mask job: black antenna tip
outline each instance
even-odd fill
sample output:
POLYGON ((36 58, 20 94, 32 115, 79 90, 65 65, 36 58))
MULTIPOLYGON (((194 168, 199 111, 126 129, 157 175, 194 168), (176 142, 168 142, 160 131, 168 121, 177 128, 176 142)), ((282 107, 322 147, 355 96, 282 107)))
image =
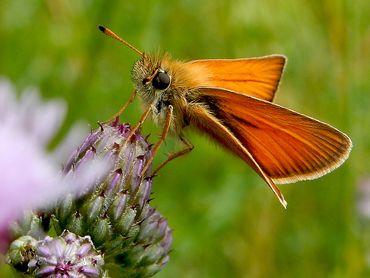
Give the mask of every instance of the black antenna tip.
POLYGON ((104 33, 106 29, 104 26, 100 25, 98 25, 99 30, 103 32, 104 33))

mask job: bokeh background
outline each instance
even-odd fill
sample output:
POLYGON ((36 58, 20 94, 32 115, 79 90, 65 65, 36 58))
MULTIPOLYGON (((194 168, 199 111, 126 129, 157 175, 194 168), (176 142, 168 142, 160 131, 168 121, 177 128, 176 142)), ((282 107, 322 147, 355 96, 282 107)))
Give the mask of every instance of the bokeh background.
MULTIPOLYGON (((305 1, 301 0, 173 1, 99 1, 79 0, 73 1, 51 0, 47 1, 31 0, 24 1, 0 0, 0 75, 12 81, 19 90, 29 87, 38 87, 45 98, 62 98, 68 103, 69 109, 65 124, 54 144, 60 140, 73 123, 82 119, 95 128, 98 121, 104 121, 117 111, 131 93, 130 71, 137 54, 115 41, 102 35, 95 26, 105 24, 144 52, 166 50, 175 58, 185 60, 205 58, 233 58, 259 56, 276 53, 285 54, 289 60, 276 100, 279 104, 330 123, 350 135, 355 145, 350 157, 341 168, 318 180, 280 186, 290 206, 285 211, 262 180, 240 160, 191 130, 187 134, 195 146, 194 152, 166 166, 154 180, 154 204, 167 219, 173 229, 174 241, 170 262, 157 277, 366 277, 370 274, 370 215, 364 207, 370 204, 370 130, 370 2, 362 0, 343 0, 305 1)), ((135 123, 141 114, 138 100, 123 115, 123 120, 135 123)), ((165 158, 165 153, 180 146, 174 139, 169 139, 157 158, 156 164, 165 158)), ((145 134, 151 133, 151 140, 155 141, 161 129, 147 123, 143 129, 145 134)), ((3 267, 0 277, 11 277, 9 270, 3 267)))

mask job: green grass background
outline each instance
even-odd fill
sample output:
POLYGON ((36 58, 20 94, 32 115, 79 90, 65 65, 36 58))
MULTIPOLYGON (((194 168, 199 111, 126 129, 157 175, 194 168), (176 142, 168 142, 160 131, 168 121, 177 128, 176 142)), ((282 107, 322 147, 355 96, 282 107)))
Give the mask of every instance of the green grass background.
MULTIPOLYGON (((68 103, 69 111, 59 138, 78 120, 83 119, 95 127, 98 121, 105 120, 119 109, 131 92, 130 73, 132 64, 138 57, 133 51, 102 35, 95 27, 99 24, 106 25, 143 51, 166 50, 176 59, 225 58, 251 57, 277 53, 285 54, 289 61, 275 102, 329 123, 349 134, 355 146, 348 161, 338 170, 318 180, 280 186, 289 204, 287 211, 283 209, 266 185, 245 163, 212 143, 208 139, 190 131, 188 136, 196 147, 191 154, 168 165, 154 181, 154 204, 167 219, 173 229, 174 241, 170 261, 158 277, 369 277, 370 240, 369 219, 360 216, 357 208, 358 190, 362 180, 370 176, 369 156, 370 152, 370 54, 370 2, 362 0, 343 0, 305 1, 301 0, 201 1, 194 0, 172 1, 92 1, 32 0, 24 1, 2 0, 0 4, 0 75, 11 80, 19 90, 28 87, 38 87, 45 98, 62 98, 68 103)), ((135 123, 141 114, 139 102, 135 102, 123 116, 124 121, 135 123)), ((164 159, 165 152, 179 148, 172 137, 157 157, 156 163, 164 159)), ((151 140, 155 141, 161 129, 146 123, 144 133, 152 133, 151 140)), ((0 277, 11 277, 9 270, 3 267, 0 277)))

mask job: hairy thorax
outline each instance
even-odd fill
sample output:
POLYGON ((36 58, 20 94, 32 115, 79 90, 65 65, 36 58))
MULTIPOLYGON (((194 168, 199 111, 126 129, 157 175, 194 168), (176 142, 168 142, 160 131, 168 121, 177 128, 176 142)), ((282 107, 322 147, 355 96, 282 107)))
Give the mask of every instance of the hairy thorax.
POLYGON ((199 82, 195 75, 182 66, 185 63, 171 60, 167 55, 159 56, 144 55, 134 64, 132 71, 132 81, 137 92, 143 101, 143 105, 145 110, 151 107, 152 120, 157 124, 161 126, 164 124, 169 105, 173 106, 173 116, 171 119, 171 131, 179 134, 184 126, 188 125, 187 112, 188 102, 193 100, 194 88, 199 82), (150 80, 158 70, 162 70, 169 76, 171 81, 169 87, 162 90, 155 88, 150 80))

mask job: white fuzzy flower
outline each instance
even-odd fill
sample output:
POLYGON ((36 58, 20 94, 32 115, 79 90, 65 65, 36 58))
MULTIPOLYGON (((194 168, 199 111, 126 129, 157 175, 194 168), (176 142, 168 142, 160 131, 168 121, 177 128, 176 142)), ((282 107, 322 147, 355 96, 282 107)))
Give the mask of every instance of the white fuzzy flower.
MULTIPOLYGON (((1 236, 8 227, 10 222, 16 219, 26 210, 45 207, 54 202, 68 192, 78 191, 81 184, 91 184, 93 180, 103 173, 105 167, 102 167, 103 163, 95 163, 89 164, 88 169, 82 169, 77 180, 70 177, 66 178, 60 174, 61 165, 54 156, 46 151, 46 145, 59 128, 65 115, 66 107, 63 101, 55 101, 42 102, 36 90, 27 90, 22 93, 19 99, 17 99, 14 89, 8 81, 0 78, 0 248, 2 245, 1 236)), ((74 142, 75 146, 80 142, 74 142)))

